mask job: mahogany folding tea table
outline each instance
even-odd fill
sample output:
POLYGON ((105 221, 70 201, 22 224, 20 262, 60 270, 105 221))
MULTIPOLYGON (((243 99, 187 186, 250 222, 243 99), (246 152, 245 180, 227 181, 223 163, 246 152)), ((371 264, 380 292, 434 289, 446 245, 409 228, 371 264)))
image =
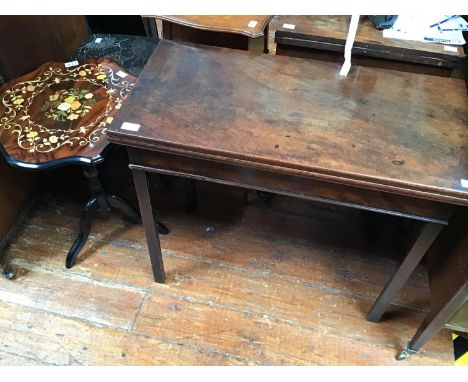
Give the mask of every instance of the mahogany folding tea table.
POLYGON ((287 57, 272 56, 222 48, 184 44, 164 40, 159 44, 108 132, 109 141, 127 146, 143 220, 154 277, 157 282, 165 282, 163 260, 147 183, 147 171, 271 192, 407 218, 417 222, 412 242, 402 263, 390 278, 367 317, 371 322, 379 320, 448 220, 456 205, 468 206, 468 97, 462 80, 372 68, 353 66, 347 78, 339 76, 340 64, 287 57))

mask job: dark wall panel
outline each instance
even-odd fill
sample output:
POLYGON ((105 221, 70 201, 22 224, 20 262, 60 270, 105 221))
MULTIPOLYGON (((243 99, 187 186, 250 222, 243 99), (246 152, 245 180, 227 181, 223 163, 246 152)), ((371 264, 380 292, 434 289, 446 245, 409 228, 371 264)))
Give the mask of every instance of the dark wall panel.
POLYGON ((31 71, 47 61, 63 61, 69 58, 72 54, 85 40, 89 36, 85 16, 0 16, 0 74, 6 82, 31 71))

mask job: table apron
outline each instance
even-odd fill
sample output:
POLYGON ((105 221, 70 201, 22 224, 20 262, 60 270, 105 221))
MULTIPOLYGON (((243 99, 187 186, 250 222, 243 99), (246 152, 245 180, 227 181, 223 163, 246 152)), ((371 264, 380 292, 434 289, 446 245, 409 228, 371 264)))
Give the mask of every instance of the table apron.
POLYGON ((454 207, 445 203, 429 201, 413 197, 340 184, 287 174, 278 173, 266 170, 184 156, 128 147, 131 170, 139 170, 192 179, 212 182, 226 185, 274 193, 289 196, 335 205, 353 208, 406 218, 419 221, 447 225, 451 211, 454 207), (435 214, 434 210, 440 211, 440 214, 435 214))

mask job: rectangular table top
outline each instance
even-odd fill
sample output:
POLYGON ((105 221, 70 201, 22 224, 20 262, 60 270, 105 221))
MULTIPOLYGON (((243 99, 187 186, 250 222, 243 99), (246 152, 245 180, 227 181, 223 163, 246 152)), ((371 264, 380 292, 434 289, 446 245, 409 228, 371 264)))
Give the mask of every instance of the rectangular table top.
MULTIPOLYGON (((461 62, 466 56, 462 46, 454 46, 448 51, 443 44, 431 43, 387 38, 383 37, 382 31, 378 30, 367 16, 361 16, 354 45, 355 48, 366 48, 374 50, 374 55, 379 54, 384 58, 405 61, 411 59, 411 61, 442 66, 448 62, 461 62)), ((276 38, 288 38, 290 45, 296 45, 296 41, 311 41, 322 42, 321 49, 337 50, 339 46, 343 51, 349 28, 351 16, 331 16, 280 16, 276 32, 276 38)), ((285 43, 282 39, 281 43, 285 43)))
POLYGON ((341 64, 259 54, 207 46, 182 44, 171 41, 161 41, 136 83, 135 87, 108 132, 111 141, 128 145, 255 167, 329 181, 468 206, 468 186, 463 179, 468 180, 468 99, 463 80, 363 67, 352 67, 348 77, 338 76, 341 64), (141 125, 137 131, 124 130, 120 127, 124 121, 141 125))

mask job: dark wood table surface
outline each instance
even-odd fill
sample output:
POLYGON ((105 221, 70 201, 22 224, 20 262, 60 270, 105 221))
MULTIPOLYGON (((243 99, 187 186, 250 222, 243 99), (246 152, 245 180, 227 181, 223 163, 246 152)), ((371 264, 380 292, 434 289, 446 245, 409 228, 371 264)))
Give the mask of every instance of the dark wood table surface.
MULTIPOLYGON (((461 66, 466 56, 463 46, 451 46, 447 49, 443 44, 421 42, 388 38, 383 37, 383 32, 377 29, 367 16, 361 16, 353 49, 357 62, 361 65, 390 68, 416 72, 424 72, 430 74, 450 75, 453 69, 461 66)), ((303 56, 307 55, 329 60, 342 58, 351 16, 315 16, 280 16, 275 36, 275 41, 278 45, 276 54, 303 56), (327 52, 336 54, 326 54, 327 52)))
POLYGON ((181 44, 170 41, 162 41, 139 78, 131 95, 108 132, 110 141, 127 145, 148 241, 150 256, 156 281, 164 282, 164 270, 146 182, 146 172, 151 171, 274 192, 411 218, 422 223, 415 231, 412 246, 401 266, 390 279, 367 318, 377 322, 447 221, 454 205, 468 205, 468 189, 463 179, 468 178, 468 101, 463 80, 452 79, 363 67, 352 67, 348 77, 338 77, 341 64, 284 57, 260 55, 220 48, 181 44), (124 128, 124 122, 141 125, 132 131, 124 128))

